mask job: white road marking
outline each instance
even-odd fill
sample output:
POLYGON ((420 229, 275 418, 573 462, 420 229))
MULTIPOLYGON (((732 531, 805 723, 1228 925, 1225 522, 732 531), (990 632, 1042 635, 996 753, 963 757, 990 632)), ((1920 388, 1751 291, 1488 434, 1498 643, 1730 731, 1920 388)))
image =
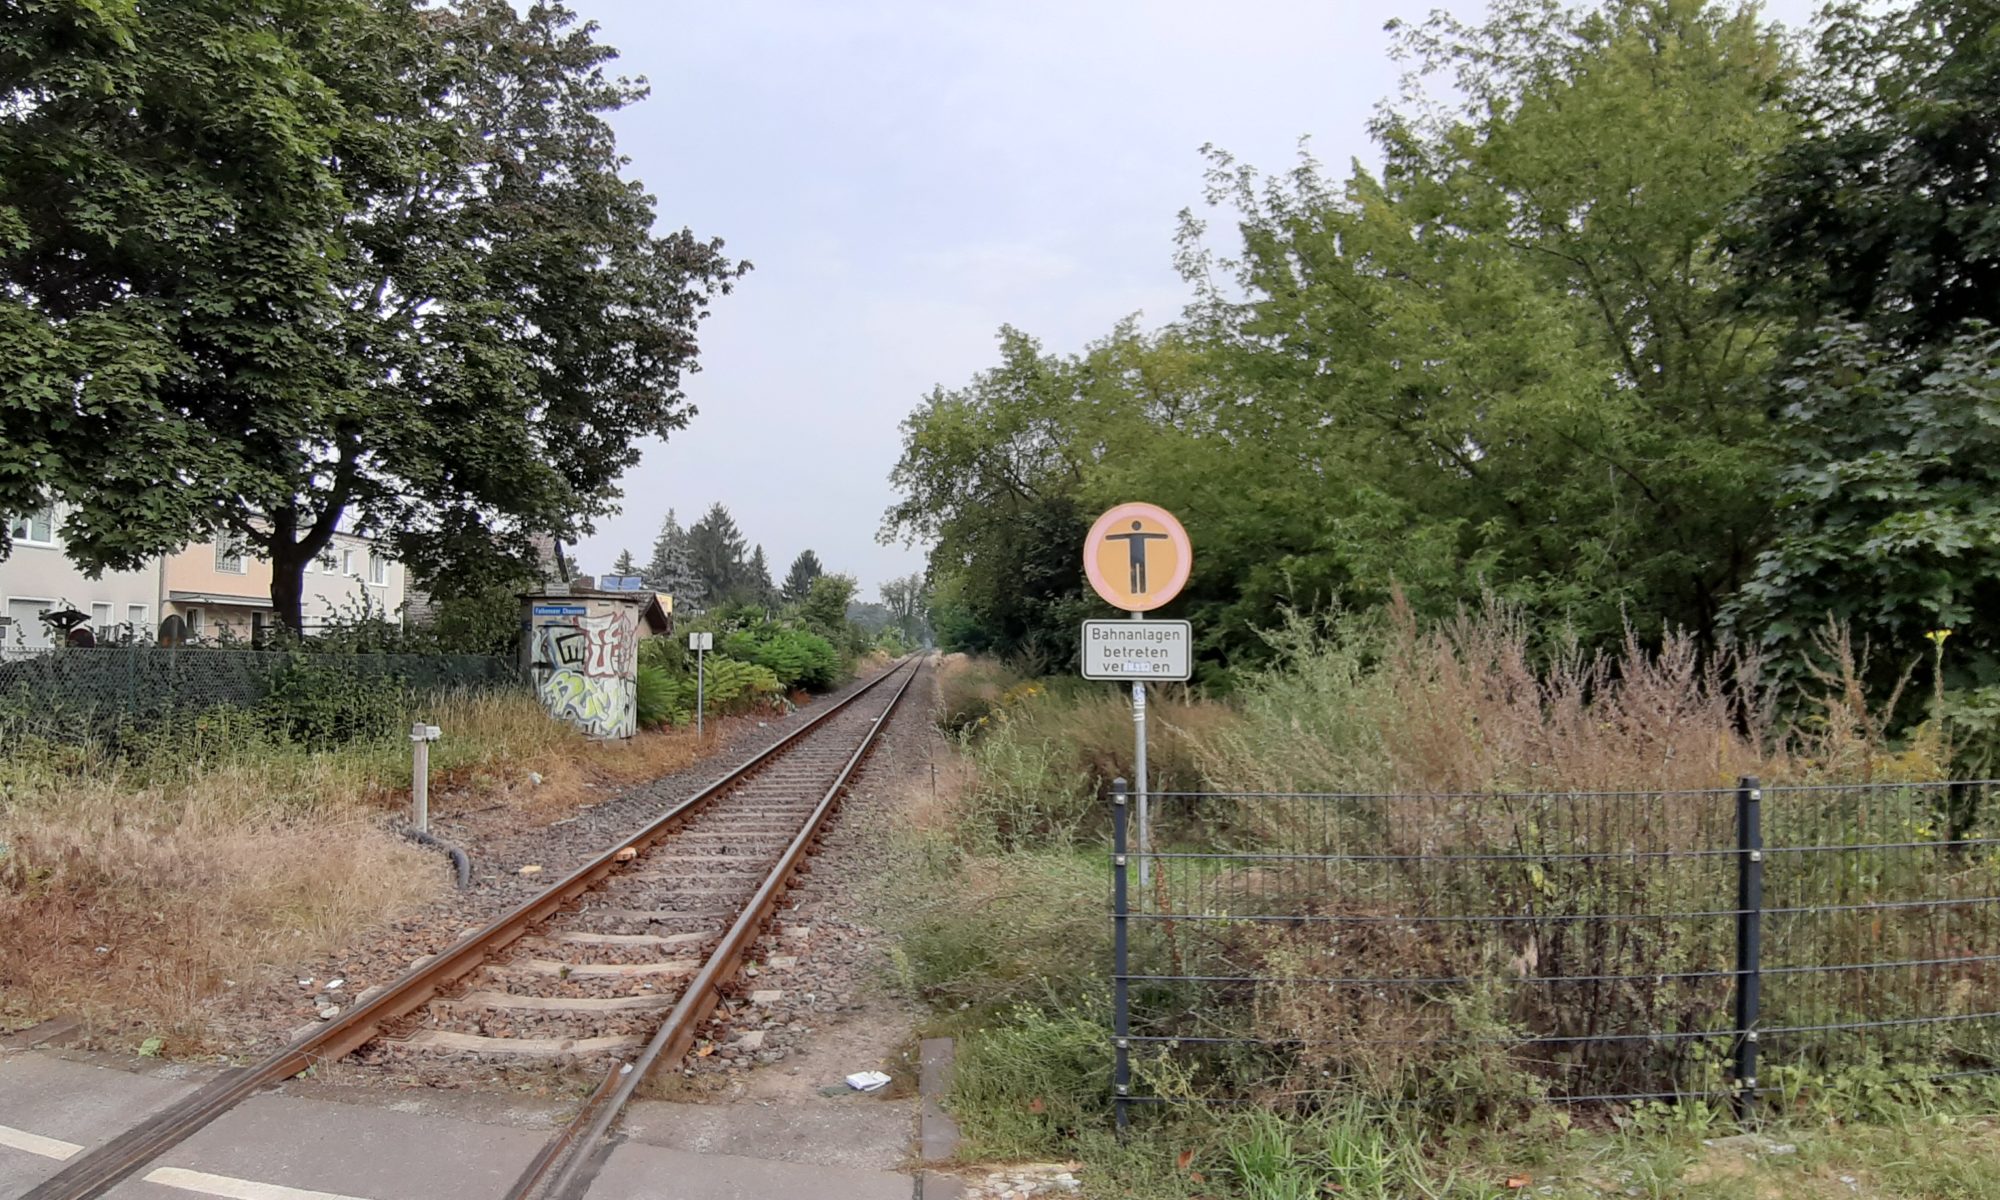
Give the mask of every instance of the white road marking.
POLYGON ((231 1200, 362 1200, 352 1196, 239 1179, 180 1168, 157 1168, 143 1177, 145 1181, 231 1200))
POLYGON ((84 1148, 80 1145, 42 1136, 5 1125, 0 1125, 0 1145, 57 1160, 65 1160, 80 1152, 84 1148))

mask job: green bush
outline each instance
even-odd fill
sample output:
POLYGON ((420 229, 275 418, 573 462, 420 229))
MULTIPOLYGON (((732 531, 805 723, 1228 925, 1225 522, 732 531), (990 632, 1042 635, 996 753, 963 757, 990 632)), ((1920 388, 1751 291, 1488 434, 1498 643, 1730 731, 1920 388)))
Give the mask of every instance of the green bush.
POLYGON ((656 666, 642 665, 638 668, 636 681, 637 723, 642 727, 656 727, 665 723, 672 717, 676 690, 674 678, 665 670, 656 666))
POLYGON ((654 666, 672 676, 690 672, 693 667, 693 656, 679 637, 646 637, 640 641, 637 656, 640 667, 654 666))
POLYGON ((280 739, 316 749, 387 736, 395 731, 405 715, 408 700, 401 682, 392 676, 362 673, 352 669, 352 659, 295 653, 287 664, 274 673, 259 708, 267 728, 280 739))
POLYGON ((776 675, 768 668, 717 654, 707 656, 704 707, 707 715, 720 715, 751 710, 782 695, 783 690, 776 675))
POLYGON ((769 668, 784 689, 801 688, 818 691, 832 687, 840 675, 840 657, 833 644, 819 635, 803 630, 767 623, 756 628, 735 631, 721 641, 721 650, 731 658, 769 668))

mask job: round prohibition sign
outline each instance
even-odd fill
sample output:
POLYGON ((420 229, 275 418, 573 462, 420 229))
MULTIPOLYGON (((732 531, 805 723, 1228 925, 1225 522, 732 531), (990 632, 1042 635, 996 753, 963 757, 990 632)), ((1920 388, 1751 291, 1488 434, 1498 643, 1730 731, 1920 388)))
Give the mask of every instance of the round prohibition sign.
POLYGON ((1192 568, 1191 546, 1184 527, 1171 513, 1156 505, 1138 502, 1117 505, 1099 517, 1090 530, 1083 552, 1085 574, 1096 593, 1115 608, 1129 612, 1145 612, 1164 606, 1183 589, 1192 568))

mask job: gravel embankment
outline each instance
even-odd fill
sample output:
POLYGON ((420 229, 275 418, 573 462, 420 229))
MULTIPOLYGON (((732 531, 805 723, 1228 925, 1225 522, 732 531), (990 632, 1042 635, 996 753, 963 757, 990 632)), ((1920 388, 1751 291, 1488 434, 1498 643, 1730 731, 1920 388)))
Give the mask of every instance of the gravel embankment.
MULTIPOLYGON (((810 720, 867 681, 861 679, 788 715, 729 721, 709 755, 685 769, 619 790, 607 789, 603 799, 546 824, 522 826, 518 812, 490 809, 432 819, 433 834, 464 849, 473 861, 473 886, 466 892, 449 891, 418 910, 372 930, 352 947, 273 978, 242 983, 208 1002, 206 1020, 210 1038, 236 1056, 245 1057, 273 1051, 328 1010, 347 1006, 366 990, 390 982, 421 957, 442 951, 465 934, 511 909, 655 818, 666 807, 696 792, 790 730, 810 720), (539 864, 541 872, 523 876, 520 867, 539 864)), ((450 869, 440 855, 440 871, 450 869)))
POLYGON ((846 1074, 876 1068, 897 1077, 888 1094, 907 1091, 912 1064, 905 1062, 920 1015, 918 1007, 894 991, 889 935, 870 920, 883 901, 882 875, 894 869, 895 823, 928 772, 940 743, 933 724, 934 674, 925 668, 886 727, 875 750, 861 768, 808 874, 790 893, 728 1003, 717 1011, 702 1047, 682 1065, 681 1093, 749 1095, 767 1102, 839 1089, 846 1074), (782 1064, 782 1072, 759 1071, 782 1064))

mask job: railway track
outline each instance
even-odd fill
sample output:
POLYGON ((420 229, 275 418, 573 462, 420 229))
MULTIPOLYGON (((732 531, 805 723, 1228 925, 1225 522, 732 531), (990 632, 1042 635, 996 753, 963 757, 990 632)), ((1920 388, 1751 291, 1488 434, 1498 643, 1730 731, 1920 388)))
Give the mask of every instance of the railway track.
POLYGON ((72 1160, 22 1200, 87 1200, 100 1195, 249 1096, 312 1067, 366 1047, 374 1054, 475 1062, 561 1061, 604 1065, 604 1079, 568 1126, 556 1134, 509 1191, 508 1200, 574 1195, 586 1186, 595 1156, 626 1102, 658 1064, 679 1062, 730 984, 796 875, 810 870, 809 855, 849 781, 922 667, 914 657, 898 664, 549 888, 402 975, 369 1000, 254 1065, 228 1072, 129 1131, 72 1160))

